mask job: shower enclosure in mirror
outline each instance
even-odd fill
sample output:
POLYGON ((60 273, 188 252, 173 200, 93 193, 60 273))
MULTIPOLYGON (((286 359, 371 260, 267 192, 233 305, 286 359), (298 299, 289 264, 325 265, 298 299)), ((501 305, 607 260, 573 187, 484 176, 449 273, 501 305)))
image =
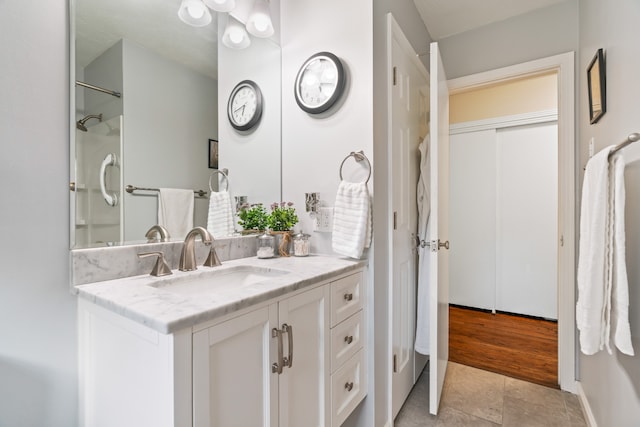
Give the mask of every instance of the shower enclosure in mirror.
MULTIPOLYGON (((250 46, 242 50, 228 48, 218 41, 230 16, 244 22, 255 0, 237 0, 231 15, 210 10, 212 21, 201 28, 188 25, 178 17, 181 0, 128 1, 71 0, 72 44, 72 98, 74 131, 71 136, 71 248, 84 248, 146 242, 145 232, 158 221, 158 193, 154 191, 124 191, 127 186, 142 188, 172 188, 205 190, 207 194, 201 197, 195 194, 193 226, 206 226, 208 210, 209 179, 213 171, 209 166, 209 139, 219 140, 219 168, 229 170, 229 191, 231 196, 248 195, 250 203, 270 203, 280 199, 280 48, 274 41, 279 33, 269 39, 252 38, 250 46), (252 132, 241 133, 231 129, 226 119, 226 104, 230 89, 240 77, 258 81, 265 94, 265 114, 259 127, 252 132), (266 176, 255 177, 252 173, 259 165, 270 164, 274 171, 266 176), (106 90, 95 90, 82 83, 106 90)), ((280 2, 270 1, 276 25, 280 2)), ((216 192, 218 180, 216 175, 211 189, 216 192)))

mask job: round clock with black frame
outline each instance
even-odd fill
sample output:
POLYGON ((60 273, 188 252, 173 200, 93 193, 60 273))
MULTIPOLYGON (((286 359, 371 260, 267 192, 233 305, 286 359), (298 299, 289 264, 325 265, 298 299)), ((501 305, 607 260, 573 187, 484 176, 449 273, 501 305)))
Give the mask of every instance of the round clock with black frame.
POLYGON ((335 55, 329 52, 320 52, 307 59, 298 72, 295 82, 295 99, 300 108, 310 114, 317 114, 325 112, 333 106, 343 94, 345 89, 346 76, 344 67, 340 59, 335 55))
POLYGON ((262 93, 258 85, 254 82, 250 80, 245 80, 238 83, 232 91, 229 97, 227 109, 228 117, 230 124, 237 130, 242 131, 246 131, 252 128, 258 124, 261 118, 263 105, 262 93))

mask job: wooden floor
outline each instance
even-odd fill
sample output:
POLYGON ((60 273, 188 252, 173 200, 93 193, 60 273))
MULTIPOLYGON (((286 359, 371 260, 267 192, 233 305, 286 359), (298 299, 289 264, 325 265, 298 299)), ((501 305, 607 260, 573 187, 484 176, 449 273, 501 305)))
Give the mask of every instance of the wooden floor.
POLYGON ((551 387, 558 388, 557 367, 557 322, 514 315, 497 313, 497 314, 461 307, 451 306, 449 312, 449 360, 458 363, 551 387))

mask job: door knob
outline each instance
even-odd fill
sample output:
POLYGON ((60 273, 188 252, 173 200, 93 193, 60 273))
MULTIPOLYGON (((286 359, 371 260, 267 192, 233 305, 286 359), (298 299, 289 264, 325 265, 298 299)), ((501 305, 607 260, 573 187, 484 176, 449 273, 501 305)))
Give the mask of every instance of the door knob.
POLYGON ((442 248, 443 247, 447 250, 449 250, 450 246, 449 242, 448 240, 443 243, 438 240, 438 248, 442 248))

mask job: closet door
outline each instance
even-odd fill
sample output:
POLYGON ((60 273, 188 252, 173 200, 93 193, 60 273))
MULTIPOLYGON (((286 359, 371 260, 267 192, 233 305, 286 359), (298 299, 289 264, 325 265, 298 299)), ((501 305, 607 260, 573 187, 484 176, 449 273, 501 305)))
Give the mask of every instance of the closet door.
POLYGON ((450 232, 452 244, 450 251, 450 303, 459 305, 492 310, 495 309, 496 251, 496 129, 450 135, 450 232))
POLYGON ((557 122, 499 129, 497 133, 497 185, 496 282, 496 310, 536 316, 553 319, 557 319, 558 193, 557 122))

